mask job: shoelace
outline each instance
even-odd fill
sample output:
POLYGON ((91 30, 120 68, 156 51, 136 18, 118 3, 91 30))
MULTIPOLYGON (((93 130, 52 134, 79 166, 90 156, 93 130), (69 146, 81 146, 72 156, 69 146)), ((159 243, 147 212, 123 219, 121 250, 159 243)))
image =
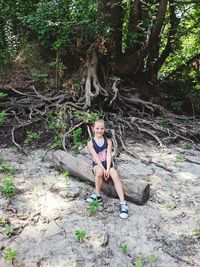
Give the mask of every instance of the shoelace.
POLYGON ((123 211, 127 212, 128 211, 128 207, 124 204, 121 204, 121 211, 123 211))

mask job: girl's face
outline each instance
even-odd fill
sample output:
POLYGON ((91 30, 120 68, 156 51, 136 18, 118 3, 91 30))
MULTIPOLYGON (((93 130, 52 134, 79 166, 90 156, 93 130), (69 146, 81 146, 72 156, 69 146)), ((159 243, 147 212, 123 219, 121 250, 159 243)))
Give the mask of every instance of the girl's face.
POLYGON ((105 126, 103 122, 96 122, 93 129, 95 137, 100 138, 102 137, 105 131, 105 126))

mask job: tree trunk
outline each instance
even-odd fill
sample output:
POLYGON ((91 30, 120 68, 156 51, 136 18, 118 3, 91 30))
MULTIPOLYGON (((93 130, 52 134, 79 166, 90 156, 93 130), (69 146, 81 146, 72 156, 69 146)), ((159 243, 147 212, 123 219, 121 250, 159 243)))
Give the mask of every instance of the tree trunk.
MULTIPOLYGON (((84 155, 84 156, 80 154, 76 157, 69 153, 64 151, 58 150, 53 153, 53 163, 55 168, 59 170, 68 170, 71 175, 79 178, 84 181, 88 181, 94 184, 94 176, 92 172, 92 167, 90 163, 91 160, 84 155)), ((141 180, 139 181, 134 177, 130 177, 130 175, 126 174, 121 175, 119 171, 119 173, 123 186, 125 195, 125 199, 136 204, 141 205, 145 204, 149 197, 150 189, 150 185, 145 182, 141 180)), ((109 197, 118 197, 113 184, 111 181, 107 183, 103 181, 102 191, 106 193, 109 197)))
POLYGON ((150 82, 155 76, 154 69, 154 66, 159 54, 160 43, 161 37, 161 32, 163 25, 167 8, 168 0, 160 0, 157 14, 156 19, 156 21, 151 31, 148 42, 147 49, 147 55, 146 74, 146 80, 147 78, 150 82))

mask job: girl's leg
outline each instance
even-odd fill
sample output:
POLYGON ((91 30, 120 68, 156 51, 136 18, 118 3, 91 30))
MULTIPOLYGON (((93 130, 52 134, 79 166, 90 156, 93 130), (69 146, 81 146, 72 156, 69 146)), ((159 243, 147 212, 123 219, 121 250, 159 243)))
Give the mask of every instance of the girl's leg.
POLYGON ((95 167, 94 165, 93 171, 94 169, 95 178, 95 182, 96 194, 99 195, 100 195, 101 187, 102 187, 103 177, 104 172, 102 168, 96 165, 95 167))
POLYGON ((116 190, 121 203, 125 202, 124 201, 124 194, 122 184, 120 179, 116 170, 112 167, 110 170, 110 175, 114 183, 114 185, 116 190))

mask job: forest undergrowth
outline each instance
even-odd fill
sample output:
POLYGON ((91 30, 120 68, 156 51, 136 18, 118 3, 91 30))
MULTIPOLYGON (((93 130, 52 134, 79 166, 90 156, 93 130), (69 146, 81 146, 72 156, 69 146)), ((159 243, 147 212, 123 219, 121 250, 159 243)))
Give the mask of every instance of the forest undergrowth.
POLYGON ((46 90, 43 81, 44 77, 40 77, 36 79, 29 73, 25 65, 17 65, 0 77, 0 106, 1 110, 0 115, 0 122, 1 126, 0 135, 1 144, 5 146, 13 145, 23 152, 23 145, 32 145, 36 147, 58 148, 68 149, 72 147, 76 149, 82 147, 92 135, 91 126, 94 121, 98 118, 103 118, 107 123, 107 135, 112 136, 116 156, 119 149, 125 150, 126 152, 135 156, 128 148, 125 143, 127 139, 143 142, 150 140, 160 147, 165 146, 170 143, 177 143, 184 140, 186 147, 193 147, 199 150, 200 130, 200 121, 194 116, 182 115, 174 114, 159 104, 159 98, 151 102, 143 100, 138 97, 133 97, 136 88, 124 86, 123 81, 117 80, 109 81, 105 86, 106 94, 100 94, 96 97, 90 96, 91 107, 84 107, 84 98, 86 102, 86 93, 83 89, 83 84, 78 87, 70 87, 60 90, 46 90))

